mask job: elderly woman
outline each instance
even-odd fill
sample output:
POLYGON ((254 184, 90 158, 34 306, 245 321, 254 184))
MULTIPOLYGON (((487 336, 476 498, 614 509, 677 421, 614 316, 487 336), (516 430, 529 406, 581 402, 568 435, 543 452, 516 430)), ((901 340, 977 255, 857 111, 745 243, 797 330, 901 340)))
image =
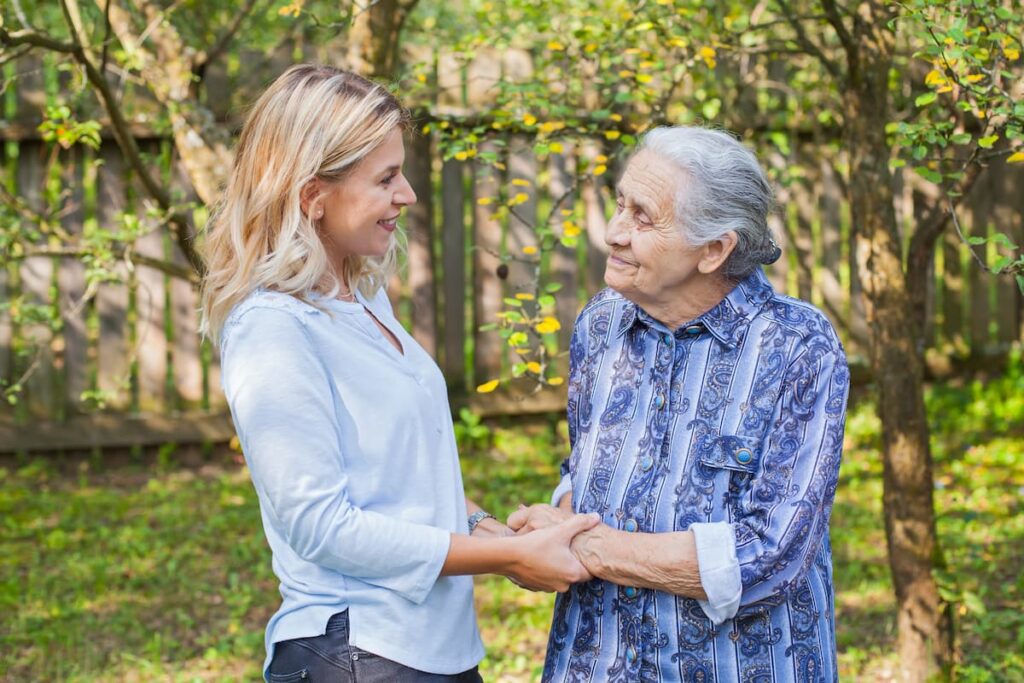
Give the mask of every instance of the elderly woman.
POLYGON ((604 523, 576 537, 572 550, 594 578, 557 598, 544 673, 544 681, 828 681, 837 679, 829 521, 841 457, 849 374, 842 345, 829 321, 813 305, 776 293, 759 268, 780 256, 766 222, 773 196, 755 156, 725 132, 680 126, 649 132, 618 183, 616 212, 607 229, 607 288, 592 299, 579 316, 571 342, 568 418, 572 449, 551 506, 522 507, 508 522, 521 533, 545 527, 574 511, 600 513, 604 523))

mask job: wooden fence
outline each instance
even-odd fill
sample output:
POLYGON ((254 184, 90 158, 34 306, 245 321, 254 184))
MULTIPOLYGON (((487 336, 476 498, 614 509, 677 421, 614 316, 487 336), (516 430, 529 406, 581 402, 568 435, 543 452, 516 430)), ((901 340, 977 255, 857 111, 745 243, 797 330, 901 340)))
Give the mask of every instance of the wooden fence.
MULTIPOLYGON (((122 281, 100 285, 94 297, 85 297, 86 266, 74 258, 50 255, 8 259, 0 272, 0 301, 35 303, 60 326, 54 335, 43 325, 15 326, 6 310, 0 312, 0 377, 10 384, 28 373, 21 402, 0 409, 0 452, 225 439, 232 433, 220 391, 217 354, 198 334, 198 298, 192 283, 136 260, 131 268, 121 263, 122 281)), ((497 148, 504 170, 471 160, 442 159, 434 133, 409 138, 406 173, 420 199, 407 216, 409 247, 405 272, 390 288, 398 316, 442 366, 456 402, 472 397, 475 384, 508 374, 513 358, 498 333, 478 331, 528 281, 531 268, 513 260, 507 278, 498 277, 499 255, 521 255, 523 247, 537 245, 532 224, 549 216, 554 202, 568 193, 571 216, 560 216, 584 228, 578 248, 556 247, 542 260, 542 276, 563 285, 557 296, 560 349, 565 349, 575 315, 588 297, 603 287, 604 229, 613 202, 610 189, 616 169, 596 177, 590 171, 601 153, 617 159, 607 140, 579 140, 558 154, 537 158, 531 137, 510 136, 497 148), (511 218, 497 221, 485 197, 509 197, 521 192, 528 196, 511 218)), ((865 324, 849 241, 850 221, 836 171, 844 163, 841 151, 823 158, 821 148, 801 143, 795 135, 786 153, 766 145, 761 158, 779 174, 793 176, 779 193, 783 208, 773 227, 783 239, 785 256, 767 271, 776 288, 820 305, 838 325, 854 360, 863 352, 865 324)), ((132 229, 131 215, 146 213, 145 196, 112 140, 105 138, 98 152, 81 147, 55 151, 26 121, 38 120, 39 103, 7 96, 0 136, 0 185, 32 207, 65 195, 60 227, 70 235, 87 234, 98 227, 132 229)), ((949 234, 936 255, 928 316, 929 343, 933 348, 977 355, 1004 349, 1022 336, 1022 299, 1012 280, 983 273, 955 234, 949 234)), ((975 236, 1004 231, 1017 243, 1024 243, 1022 172, 994 164, 971 196, 963 213, 967 230, 975 236)), ((185 198, 191 192, 169 139, 154 135, 142 140, 143 151, 165 184, 185 198)), ((547 389, 523 402, 501 392, 480 410, 507 412, 560 408, 563 398, 559 390, 547 389)), ((904 174, 897 173, 898 217, 909 228, 917 212, 934 200, 904 174)), ((138 256, 186 264, 163 231, 141 233, 131 250, 138 256)), ((41 234, 39 248, 53 245, 41 234)))

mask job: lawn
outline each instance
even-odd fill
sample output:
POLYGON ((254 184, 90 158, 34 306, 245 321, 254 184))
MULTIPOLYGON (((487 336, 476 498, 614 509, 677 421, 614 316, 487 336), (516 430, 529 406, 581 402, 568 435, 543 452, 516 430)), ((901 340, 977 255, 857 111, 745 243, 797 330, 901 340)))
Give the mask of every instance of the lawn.
MULTIPOLYGON (((143 454, 107 453, 102 457, 38 457, 0 460, 0 680, 127 681, 257 680, 263 656, 263 626, 279 600, 254 496, 241 456, 227 447, 208 453, 169 446, 143 454)), ((1024 369, 1018 357, 1002 378, 930 388, 928 398, 937 464, 936 491, 940 531, 949 567, 941 576, 944 593, 955 602, 960 681, 1024 681, 1024 514, 1024 369)), ((843 680, 890 681, 894 670, 894 617, 881 514, 881 467, 878 451, 878 423, 872 403, 864 399, 851 406, 841 479, 831 528, 835 555, 841 672, 843 680)), ((558 463, 566 449, 565 424, 554 420, 477 425, 459 420, 467 493, 502 516, 520 502, 543 500, 556 481, 558 463)), ((532 681, 539 676, 552 600, 550 596, 521 591, 501 578, 478 579, 478 609, 488 653, 482 668, 487 681, 532 681)))

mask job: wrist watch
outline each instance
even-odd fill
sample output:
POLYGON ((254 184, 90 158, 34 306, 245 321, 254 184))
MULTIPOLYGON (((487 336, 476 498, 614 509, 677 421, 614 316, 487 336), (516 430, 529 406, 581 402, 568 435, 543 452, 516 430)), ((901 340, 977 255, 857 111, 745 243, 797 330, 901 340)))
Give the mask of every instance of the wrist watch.
POLYGON ((480 522, 487 518, 496 519, 495 516, 483 510, 479 510, 468 517, 468 527, 469 535, 472 535, 475 529, 480 522))

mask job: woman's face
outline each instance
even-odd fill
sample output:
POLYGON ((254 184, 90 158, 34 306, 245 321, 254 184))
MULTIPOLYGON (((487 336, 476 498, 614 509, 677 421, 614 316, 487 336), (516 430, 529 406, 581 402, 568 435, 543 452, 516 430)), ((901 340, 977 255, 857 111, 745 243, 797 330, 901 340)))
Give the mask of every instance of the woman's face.
POLYGON ((686 289, 687 283, 698 274, 698 265, 704 256, 704 249, 692 246, 686 239, 676 213, 676 199, 679 187, 687 183, 683 171, 674 164, 647 150, 641 150, 629 163, 617 187, 617 206, 615 214, 607 226, 605 240, 610 249, 604 278, 610 287, 641 306, 663 300, 686 289))
POLYGON ((381 257, 387 252, 397 226, 397 220, 403 208, 416 202, 416 195, 402 172, 405 154, 401 129, 396 127, 377 148, 361 160, 342 181, 321 187, 325 193, 310 209, 315 217, 322 211, 319 221, 326 247, 337 263, 348 256, 381 257))

